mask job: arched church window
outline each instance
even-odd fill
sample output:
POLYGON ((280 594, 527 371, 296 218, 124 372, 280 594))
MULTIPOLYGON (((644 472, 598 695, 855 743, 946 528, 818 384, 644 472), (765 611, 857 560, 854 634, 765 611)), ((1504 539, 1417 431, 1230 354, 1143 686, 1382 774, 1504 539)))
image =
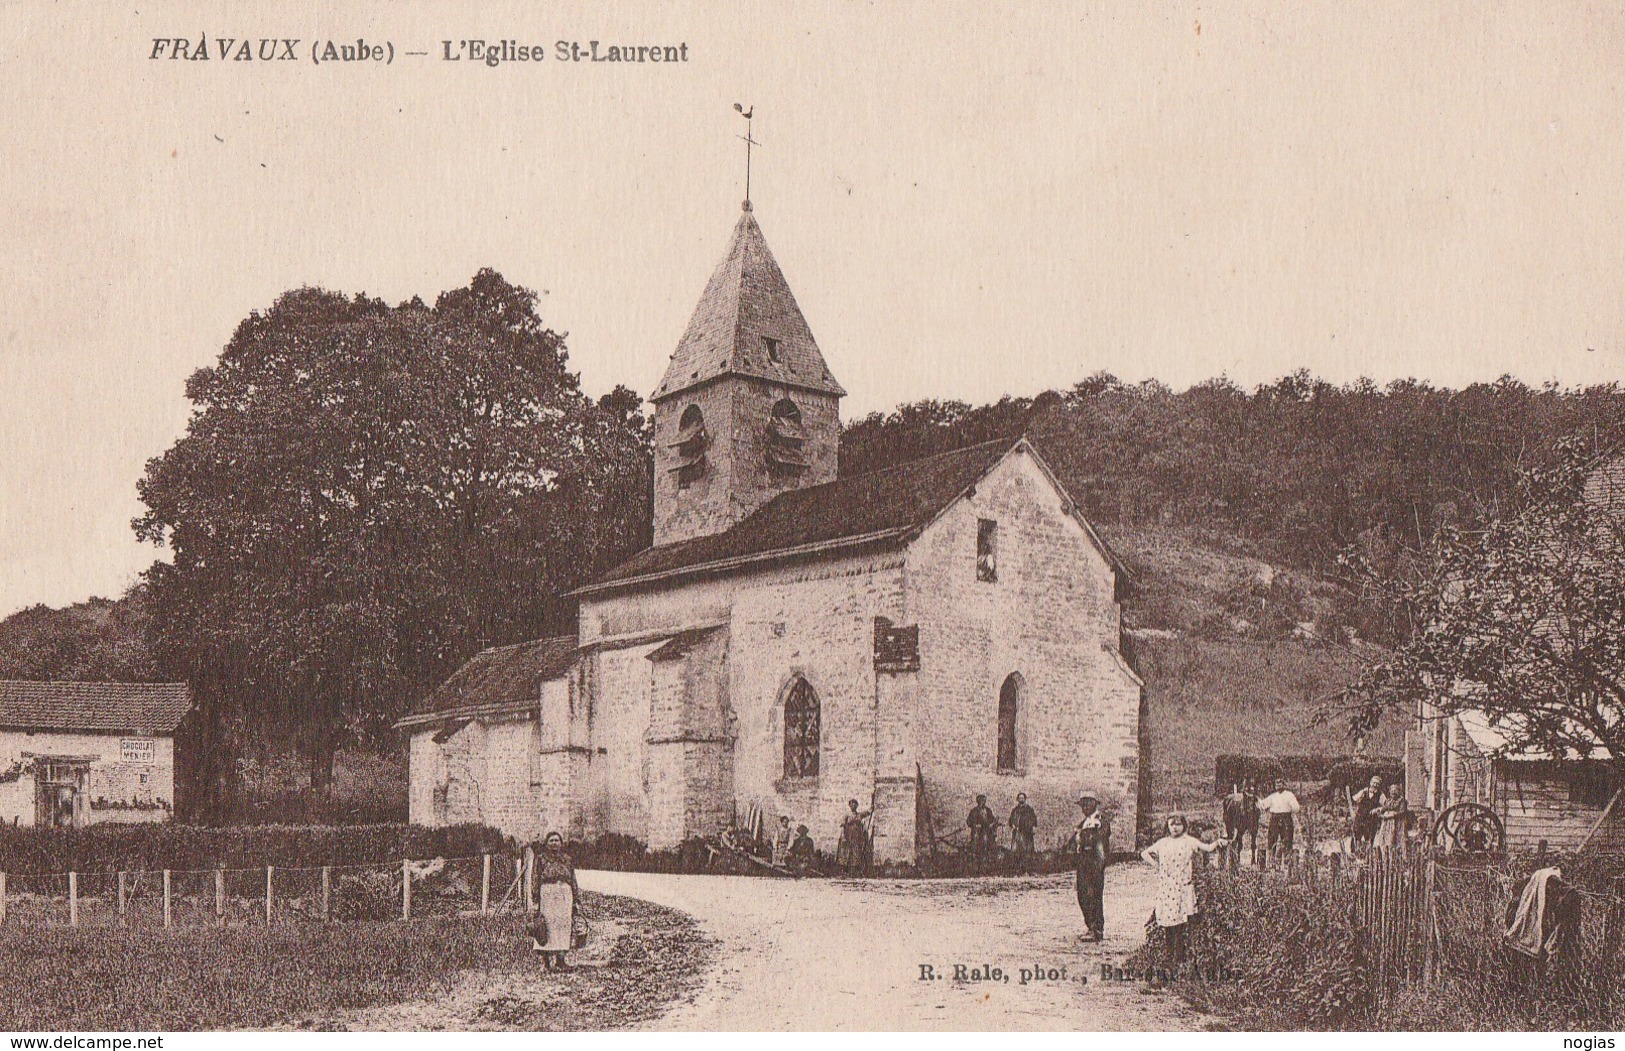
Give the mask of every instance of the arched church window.
POLYGON ((999 692, 998 709, 997 768, 1001 771, 1013 771, 1018 769, 1020 716, 1023 683, 1019 673, 1013 673, 1004 680, 999 692))
POLYGON ((819 699, 808 681, 797 675, 787 693, 784 706, 783 770, 785 778, 803 778, 818 776, 820 763, 821 707, 819 699))
POLYGON ((681 415, 677 434, 669 444, 673 452, 672 469, 676 474, 679 488, 687 488, 704 475, 705 456, 709 441, 705 428, 703 414, 698 405, 689 405, 681 415))
POLYGON ((768 428, 767 459, 769 468, 780 473, 797 473, 809 465, 804 448, 806 437, 799 406, 789 398, 782 398, 773 405, 768 428))

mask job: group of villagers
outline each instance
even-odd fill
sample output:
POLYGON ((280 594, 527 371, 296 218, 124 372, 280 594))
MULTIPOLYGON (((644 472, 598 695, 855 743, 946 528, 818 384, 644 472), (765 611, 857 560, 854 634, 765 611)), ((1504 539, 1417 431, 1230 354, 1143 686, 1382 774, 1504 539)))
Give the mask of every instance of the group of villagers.
MULTIPOLYGON (((1198 853, 1210 854, 1228 847, 1227 836, 1208 843, 1191 835, 1185 814, 1168 815, 1164 835, 1140 852, 1143 859, 1154 868, 1156 883, 1154 921, 1162 929, 1171 962, 1177 967, 1188 955, 1190 922, 1199 914, 1194 863, 1198 853)), ((575 947, 584 930, 575 871, 559 832, 549 832, 536 856, 537 914, 530 930, 533 948, 548 970, 566 970, 566 953, 575 947)), ((1104 938, 1104 877, 1110 849, 1110 821, 1094 791, 1085 790, 1076 799, 1082 815, 1064 849, 1075 850, 1077 900, 1085 925, 1084 940, 1099 942, 1104 938)), ((854 803, 848 823, 858 824, 862 816, 854 803)))

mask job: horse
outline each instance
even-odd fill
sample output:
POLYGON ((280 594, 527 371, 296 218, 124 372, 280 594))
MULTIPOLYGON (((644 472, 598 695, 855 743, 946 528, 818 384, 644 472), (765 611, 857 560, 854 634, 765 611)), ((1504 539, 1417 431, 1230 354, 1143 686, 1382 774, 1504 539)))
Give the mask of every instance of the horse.
POLYGON ((1223 816, 1226 833, 1231 845, 1229 850, 1231 867, 1236 868, 1239 863, 1243 835, 1250 836, 1250 854, 1253 864, 1257 863, 1258 857, 1259 799, 1256 787, 1252 780, 1241 786, 1233 786, 1232 792, 1223 798, 1223 816))

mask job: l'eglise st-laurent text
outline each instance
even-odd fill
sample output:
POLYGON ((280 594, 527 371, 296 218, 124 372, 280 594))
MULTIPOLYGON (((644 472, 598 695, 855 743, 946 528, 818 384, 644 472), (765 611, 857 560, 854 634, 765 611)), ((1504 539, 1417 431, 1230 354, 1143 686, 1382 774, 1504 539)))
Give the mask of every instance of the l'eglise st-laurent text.
MULTIPOLYGON (((688 43, 658 44, 611 43, 597 40, 579 41, 560 39, 553 44, 552 52, 557 61, 580 63, 685 63, 689 60, 688 43)), ((515 39, 490 40, 481 38, 442 41, 442 61, 469 61, 494 66, 506 63, 543 62, 548 56, 547 45, 526 43, 515 39)))

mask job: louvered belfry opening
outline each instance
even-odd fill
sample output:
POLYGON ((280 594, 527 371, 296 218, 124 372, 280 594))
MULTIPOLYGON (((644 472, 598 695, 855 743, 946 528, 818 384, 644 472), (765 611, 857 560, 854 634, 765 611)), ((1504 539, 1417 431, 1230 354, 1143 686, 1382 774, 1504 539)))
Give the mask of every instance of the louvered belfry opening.
POLYGON ((769 468, 777 473, 798 474, 810 464, 805 449, 806 435, 799 407, 789 398, 782 398, 773 406, 768 427, 767 458, 769 468))
POLYGON ((679 487, 687 487, 704 476, 706 453, 709 443, 702 413, 698 406, 689 405, 680 418, 678 433, 669 444, 675 453, 670 468, 676 473, 679 487))

